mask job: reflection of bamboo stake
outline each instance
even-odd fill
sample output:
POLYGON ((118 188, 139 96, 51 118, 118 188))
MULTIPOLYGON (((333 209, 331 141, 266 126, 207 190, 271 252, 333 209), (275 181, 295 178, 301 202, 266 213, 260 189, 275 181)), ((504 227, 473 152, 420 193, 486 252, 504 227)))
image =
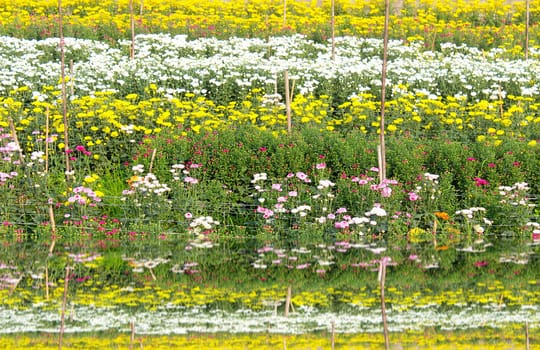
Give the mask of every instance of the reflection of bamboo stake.
POLYGON ((135 324, 133 319, 130 324, 131 328, 130 343, 129 349, 132 350, 133 350, 133 346, 135 338, 135 324))
POLYGON ((149 272, 150 272, 151 276, 154 281, 157 280, 157 279, 151 268, 148 268, 149 272))
POLYGON ((286 350, 287 350, 287 345, 285 336, 283 336, 283 349, 286 350))
POLYGON ((11 295, 15 290, 21 281, 23 277, 23 274, 21 274, 19 278, 11 288, 8 294, 9 295, 11 295))
POLYGON ((73 95, 74 95, 74 75, 73 60, 70 60, 70 68, 69 66, 70 72, 70 94, 73 95))
POLYGON ((54 215, 52 204, 50 204, 49 207, 49 214, 51 225, 51 231, 52 239, 51 244, 49 248, 49 255, 52 255, 56 242, 56 229, 54 215))
POLYGON ((289 80, 288 72, 289 71, 285 70, 285 99, 286 107, 287 125, 287 129, 288 133, 291 133, 292 129, 291 110, 291 97, 290 93, 289 80))
POLYGON ((45 284, 46 300, 49 301, 49 284, 48 267, 48 262, 45 267, 45 284))
POLYGON ((530 348, 529 330, 528 322, 527 320, 525 323, 525 328, 526 344, 526 350, 529 350, 530 348))
POLYGON ((292 287, 290 286, 288 286, 286 299, 285 310, 285 317, 288 317, 289 313, 289 310, 291 306, 291 301, 292 287))
POLYGON ((335 321, 332 321, 331 328, 331 350, 334 350, 335 348, 335 321))
POLYGON ((381 293, 381 311, 383 323, 383 329, 385 344, 385 349, 388 350, 389 348, 389 338, 387 320, 385 302, 385 288, 386 266, 386 258, 382 258, 380 262, 379 271, 380 295, 381 293))
POLYGON ((433 242, 434 248, 437 248, 437 240, 436 236, 437 230, 437 224, 439 222, 435 219, 434 221, 432 234, 433 238, 433 242))
POLYGON ((62 348, 63 335, 65 326, 65 317, 67 300, 67 296, 69 280, 69 273, 70 267, 68 266, 70 265, 66 266, 66 270, 64 282, 64 291, 62 305, 61 318, 61 322, 59 336, 59 350, 63 349, 62 348))

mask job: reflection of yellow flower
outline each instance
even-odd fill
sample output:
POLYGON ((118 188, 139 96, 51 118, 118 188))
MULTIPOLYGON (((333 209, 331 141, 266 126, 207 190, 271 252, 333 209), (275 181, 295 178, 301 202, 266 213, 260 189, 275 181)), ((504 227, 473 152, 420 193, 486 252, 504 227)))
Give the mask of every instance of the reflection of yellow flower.
POLYGON ((440 219, 443 220, 449 220, 449 214, 445 212, 435 212, 435 216, 440 219))
POLYGON ((413 228, 408 231, 408 238, 410 242, 415 243, 419 243, 428 241, 430 237, 429 238, 429 233, 425 230, 421 228, 417 227, 413 228))

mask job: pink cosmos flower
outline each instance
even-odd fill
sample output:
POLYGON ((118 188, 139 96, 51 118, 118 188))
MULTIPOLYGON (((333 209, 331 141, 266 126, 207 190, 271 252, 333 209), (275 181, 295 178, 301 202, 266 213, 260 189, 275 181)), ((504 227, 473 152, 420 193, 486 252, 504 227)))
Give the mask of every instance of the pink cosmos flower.
POLYGON ((419 196, 414 192, 409 192, 408 194, 410 202, 411 201, 415 201, 419 199, 419 196))

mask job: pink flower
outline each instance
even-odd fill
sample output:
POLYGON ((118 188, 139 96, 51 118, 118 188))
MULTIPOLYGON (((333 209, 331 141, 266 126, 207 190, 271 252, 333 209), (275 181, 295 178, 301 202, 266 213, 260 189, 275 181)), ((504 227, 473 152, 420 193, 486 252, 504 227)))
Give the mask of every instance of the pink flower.
POLYGON ((490 168, 495 168, 496 166, 496 164, 494 163, 489 163, 488 166, 490 168))
POLYGON ((468 161, 476 161, 476 158, 472 157, 468 157, 467 160, 468 161))
POLYGON ((316 169, 324 169, 326 168, 326 164, 324 163, 319 163, 317 164, 316 165, 316 169))
POLYGON ((414 192, 409 192, 408 194, 410 202, 411 201, 415 201, 419 199, 419 196, 414 192))
POLYGON ((475 184, 475 185, 479 187, 484 186, 490 185, 488 184, 490 183, 486 180, 481 178, 476 177, 478 178, 474 178, 475 184))

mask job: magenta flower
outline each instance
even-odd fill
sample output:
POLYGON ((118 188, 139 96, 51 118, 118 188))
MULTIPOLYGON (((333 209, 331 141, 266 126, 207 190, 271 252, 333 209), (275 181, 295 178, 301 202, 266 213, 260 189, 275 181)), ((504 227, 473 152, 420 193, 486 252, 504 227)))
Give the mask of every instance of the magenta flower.
POLYGON ((490 183, 486 180, 481 178, 476 177, 478 178, 474 178, 475 184, 475 185, 479 187, 484 186, 490 185, 488 184, 490 183))

